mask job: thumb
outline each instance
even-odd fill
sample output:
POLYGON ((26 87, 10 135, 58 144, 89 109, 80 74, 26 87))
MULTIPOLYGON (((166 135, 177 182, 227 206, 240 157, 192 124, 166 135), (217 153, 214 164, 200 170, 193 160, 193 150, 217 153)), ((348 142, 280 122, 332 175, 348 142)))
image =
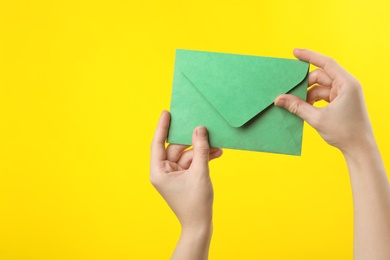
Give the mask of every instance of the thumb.
POLYGON ((296 96, 289 94, 284 94, 279 96, 275 99, 274 104, 279 107, 282 107, 286 109, 290 112, 296 115, 312 125, 317 114, 319 112, 318 109, 306 102, 296 96))
POLYGON ((198 170, 202 172, 208 172, 209 153, 209 149, 208 134, 207 130, 204 126, 200 126, 195 129, 193 133, 192 142, 194 154, 191 166, 192 169, 198 170))

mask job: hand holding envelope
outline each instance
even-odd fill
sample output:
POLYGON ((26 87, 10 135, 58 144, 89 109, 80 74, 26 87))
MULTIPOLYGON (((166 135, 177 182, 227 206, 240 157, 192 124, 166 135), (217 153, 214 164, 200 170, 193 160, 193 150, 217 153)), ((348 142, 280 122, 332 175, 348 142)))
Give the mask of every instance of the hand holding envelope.
POLYGON ((354 257, 365 259, 390 259, 389 241, 390 233, 389 224, 390 214, 390 190, 386 171, 375 139, 363 96, 363 89, 358 81, 331 58, 309 50, 295 49, 293 54, 302 61, 308 61, 318 68, 308 75, 308 63, 292 60, 190 51, 177 51, 171 106, 172 117, 168 142, 175 143, 165 148, 165 141, 169 124, 169 113, 163 112, 152 143, 151 160, 151 180, 174 211, 178 208, 189 217, 192 228, 185 228, 178 214, 176 214, 182 224, 182 233, 171 259, 181 259, 191 257, 195 259, 207 258, 212 230, 212 215, 213 193, 208 164, 208 160, 220 157, 223 150, 210 150, 207 141, 207 133, 203 127, 196 128, 193 137, 193 150, 186 150, 189 146, 176 144, 191 144, 190 135, 196 125, 206 125, 210 132, 210 141, 213 146, 291 154, 299 154, 302 140, 302 122, 295 115, 303 119, 316 130, 327 143, 339 149, 344 155, 351 180, 353 200, 355 206, 354 215, 355 222, 354 257), (319 100, 326 100, 329 104, 324 108, 318 108, 312 105, 319 100), (306 87, 309 82, 311 86, 306 98, 306 87))
POLYGON ((298 60, 206 52, 182 50, 177 50, 176 55, 171 104, 171 123, 168 138, 168 143, 185 144, 190 145, 193 129, 201 125, 206 126, 209 132, 210 146, 216 147, 299 155, 301 152, 303 120, 280 107, 273 106, 274 99, 279 95, 287 93, 295 95, 302 99, 306 98, 309 64, 298 60))

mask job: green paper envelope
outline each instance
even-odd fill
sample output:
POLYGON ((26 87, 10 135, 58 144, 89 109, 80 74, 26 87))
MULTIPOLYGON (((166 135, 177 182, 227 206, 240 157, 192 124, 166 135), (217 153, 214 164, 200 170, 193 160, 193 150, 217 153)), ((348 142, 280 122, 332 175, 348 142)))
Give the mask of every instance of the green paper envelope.
POLYGON ((208 129, 210 145, 215 147, 257 151, 297 155, 301 154, 303 123, 301 119, 282 108, 274 106, 273 101, 280 94, 289 93, 305 99, 307 90, 309 64, 298 60, 242 55, 183 50, 177 50, 176 54, 171 103, 171 121, 168 138, 168 143, 185 144, 191 145, 193 129, 199 126, 204 126, 208 129))

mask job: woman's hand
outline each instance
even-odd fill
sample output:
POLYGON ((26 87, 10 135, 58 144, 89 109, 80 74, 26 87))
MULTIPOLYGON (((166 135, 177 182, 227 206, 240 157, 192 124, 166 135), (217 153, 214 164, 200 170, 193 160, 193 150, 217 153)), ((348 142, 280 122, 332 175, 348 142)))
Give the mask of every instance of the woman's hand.
POLYGON ((159 121, 151 147, 151 153, 150 178, 151 182, 168 204, 175 214, 181 223, 182 229, 181 237, 173 255, 171 259, 207 259, 209 245, 211 237, 212 229, 213 188, 209 173, 209 161, 222 156, 222 150, 217 148, 209 149, 208 136, 207 131, 205 127, 197 127, 194 131, 192 139, 193 145, 192 149, 186 150, 190 146, 170 144, 165 149, 165 142, 168 132, 170 120, 170 116, 167 111, 163 111, 159 121))

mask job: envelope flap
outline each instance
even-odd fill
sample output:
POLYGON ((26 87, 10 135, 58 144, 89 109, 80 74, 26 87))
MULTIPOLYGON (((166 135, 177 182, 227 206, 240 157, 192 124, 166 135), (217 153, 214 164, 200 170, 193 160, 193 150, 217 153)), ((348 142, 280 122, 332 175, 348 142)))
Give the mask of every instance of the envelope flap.
POLYGON ((195 51, 181 50, 177 50, 175 65, 193 84, 208 101, 225 119, 231 126, 240 127, 266 108, 271 105, 276 97, 289 91, 305 79, 308 72, 309 64, 298 60, 242 55, 195 51))

